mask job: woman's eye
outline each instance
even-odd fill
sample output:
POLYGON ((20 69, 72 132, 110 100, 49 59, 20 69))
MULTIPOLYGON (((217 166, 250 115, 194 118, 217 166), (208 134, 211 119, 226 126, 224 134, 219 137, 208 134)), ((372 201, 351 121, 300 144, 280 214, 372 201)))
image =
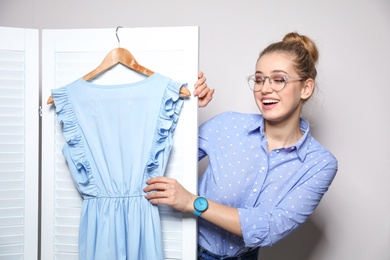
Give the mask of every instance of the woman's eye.
POLYGON ((282 76, 276 76, 272 78, 272 81, 278 84, 284 83, 285 82, 285 78, 282 76))
POLYGON ((259 84, 263 84, 264 80, 262 79, 255 79, 255 83, 259 84))
POLYGON ((264 82, 264 78, 260 77, 257 77, 253 80, 257 83, 263 83, 264 82))

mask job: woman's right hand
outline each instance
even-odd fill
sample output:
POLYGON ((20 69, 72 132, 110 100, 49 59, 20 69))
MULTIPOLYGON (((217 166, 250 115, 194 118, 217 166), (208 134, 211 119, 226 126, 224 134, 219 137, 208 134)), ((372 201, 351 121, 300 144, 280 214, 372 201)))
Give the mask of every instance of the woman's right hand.
POLYGON ((198 79, 194 86, 195 90, 193 95, 198 97, 198 106, 200 107, 204 107, 212 100, 213 96, 215 90, 208 87, 206 81, 206 77, 205 77, 203 72, 199 70, 198 75, 198 79))

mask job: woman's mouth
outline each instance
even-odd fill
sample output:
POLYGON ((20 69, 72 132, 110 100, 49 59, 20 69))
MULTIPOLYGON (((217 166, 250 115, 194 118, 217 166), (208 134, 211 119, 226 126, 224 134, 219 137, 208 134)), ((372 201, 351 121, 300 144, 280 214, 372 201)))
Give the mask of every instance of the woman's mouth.
POLYGON ((279 101, 280 100, 274 99, 264 99, 262 100, 263 106, 266 109, 270 109, 274 107, 279 101))

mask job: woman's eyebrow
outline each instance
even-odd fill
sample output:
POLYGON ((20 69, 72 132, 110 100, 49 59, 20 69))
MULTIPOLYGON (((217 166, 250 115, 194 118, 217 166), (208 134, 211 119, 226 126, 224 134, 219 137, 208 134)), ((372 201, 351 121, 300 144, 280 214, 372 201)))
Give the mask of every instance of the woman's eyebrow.
MULTIPOLYGON (((272 69, 271 74, 276 73, 281 73, 288 74, 286 71, 282 70, 273 70, 272 69)), ((265 74, 261 71, 256 71, 255 74, 263 74, 263 75, 265 74)))

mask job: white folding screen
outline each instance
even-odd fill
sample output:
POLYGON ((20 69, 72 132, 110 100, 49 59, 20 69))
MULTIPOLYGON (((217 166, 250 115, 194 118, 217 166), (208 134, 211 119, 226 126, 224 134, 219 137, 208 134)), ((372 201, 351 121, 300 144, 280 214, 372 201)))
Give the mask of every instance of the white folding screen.
MULTIPOLYGON (((47 98, 51 95, 50 89, 63 86, 86 74, 99 65, 109 51, 119 46, 114 29, 50 30, 44 30, 42 38, 42 146, 42 235, 41 260, 64 259, 69 260, 78 259, 78 228, 81 204, 82 200, 73 183, 64 158, 61 152, 64 142, 61 131, 61 127, 57 122, 52 105, 46 105, 47 98)), ((120 46, 129 50, 140 64, 152 70, 181 82, 188 83, 189 89, 193 93, 193 85, 197 79, 198 63, 198 27, 171 27, 169 28, 121 28, 118 32, 120 46)), ((166 176, 176 178, 189 190, 196 193, 197 179, 197 99, 190 96, 185 102, 174 137, 174 144, 167 167, 166 176)), ((196 222, 194 217, 186 216, 167 207, 160 207, 163 236, 166 259, 196 259, 196 222)), ((99 77, 95 82, 102 84, 111 84, 131 82, 139 80, 139 75, 119 65, 99 77)))
POLYGON ((39 115, 39 78, 38 30, 0 27, 0 259, 12 260, 17 259, 37 259, 38 245, 38 185, 39 179, 38 175, 39 115))

